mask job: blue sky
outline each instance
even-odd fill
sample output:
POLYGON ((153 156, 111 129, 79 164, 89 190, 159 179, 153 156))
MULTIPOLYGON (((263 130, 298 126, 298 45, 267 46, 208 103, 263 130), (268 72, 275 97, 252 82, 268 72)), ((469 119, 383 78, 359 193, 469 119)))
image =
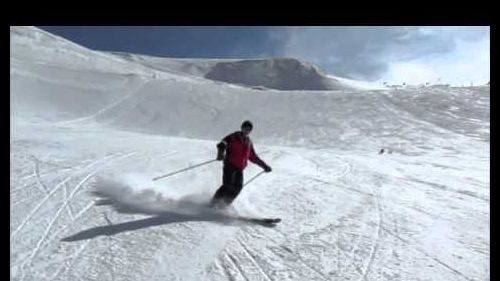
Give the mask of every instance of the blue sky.
POLYGON ((366 81, 388 82, 392 84, 408 83, 413 84, 426 83, 447 83, 455 85, 484 84, 490 80, 490 27, 432 27, 428 26, 420 27, 358 27, 340 26, 310 27, 301 26, 289 27, 266 27, 262 26, 238 27, 214 26, 194 27, 126 26, 106 27, 92 26, 52 27, 42 26, 40 28, 92 49, 110 51, 120 51, 166 57, 229 58, 294 57, 316 64, 326 73, 348 78, 366 81))

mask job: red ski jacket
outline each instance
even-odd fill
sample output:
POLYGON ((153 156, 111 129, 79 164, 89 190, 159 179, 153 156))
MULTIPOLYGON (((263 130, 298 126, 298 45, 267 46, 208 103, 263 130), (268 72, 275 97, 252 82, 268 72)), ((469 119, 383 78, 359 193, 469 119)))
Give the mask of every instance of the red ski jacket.
POLYGON ((219 152, 225 149, 226 153, 224 161, 228 162, 234 166, 243 170, 247 165, 248 160, 254 163, 263 168, 264 168, 268 165, 262 160, 261 160, 255 152, 253 146, 253 144, 249 137, 244 135, 241 131, 237 131, 223 138, 223 140, 217 145, 219 152))

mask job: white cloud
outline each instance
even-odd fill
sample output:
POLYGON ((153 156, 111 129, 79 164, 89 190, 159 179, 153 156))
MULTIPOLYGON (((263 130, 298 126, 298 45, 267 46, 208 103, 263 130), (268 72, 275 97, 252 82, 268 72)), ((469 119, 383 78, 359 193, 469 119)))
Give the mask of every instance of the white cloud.
POLYGON ((416 27, 407 26, 405 27, 300 27, 286 28, 286 34, 281 53, 317 64, 326 72, 333 75, 356 79, 375 81, 387 81, 391 83, 398 83, 406 82, 412 84, 431 82, 447 83, 457 85, 481 84, 489 81, 490 55, 489 41, 490 27, 458 26, 440 26, 416 27))
POLYGON ((470 85, 471 81, 474 85, 485 84, 490 80, 490 43, 489 36, 477 41, 466 41, 462 39, 455 39, 456 46, 453 51, 446 53, 438 53, 415 59, 403 61, 390 61, 388 70, 379 81, 386 81, 392 84, 400 84, 404 82, 408 84, 418 84, 427 82, 434 83, 444 83, 454 85, 470 85))

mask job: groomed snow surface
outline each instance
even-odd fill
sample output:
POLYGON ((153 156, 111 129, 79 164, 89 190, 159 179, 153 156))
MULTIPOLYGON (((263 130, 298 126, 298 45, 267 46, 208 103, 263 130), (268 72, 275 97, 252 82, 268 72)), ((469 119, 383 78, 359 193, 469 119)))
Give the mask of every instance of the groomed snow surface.
MULTIPOLYGON (((11 27, 11 109, 10 260, 11 280, 413 280, 489 280, 490 136, 490 87, 400 89, 396 90, 360 89, 342 79, 324 75, 315 66, 289 58, 248 60, 170 59, 90 50, 33 27, 11 27), (281 217, 282 222, 273 227, 229 219, 223 214, 212 212, 203 206, 221 184, 221 162, 214 162, 156 181, 151 178, 214 159, 216 154, 215 144, 223 137, 236 130, 244 119, 251 119, 255 126, 251 136, 258 154, 273 168, 272 172, 261 175, 246 186, 227 214, 258 217, 281 217)), ((247 182, 262 170, 251 163, 244 172, 247 182)))

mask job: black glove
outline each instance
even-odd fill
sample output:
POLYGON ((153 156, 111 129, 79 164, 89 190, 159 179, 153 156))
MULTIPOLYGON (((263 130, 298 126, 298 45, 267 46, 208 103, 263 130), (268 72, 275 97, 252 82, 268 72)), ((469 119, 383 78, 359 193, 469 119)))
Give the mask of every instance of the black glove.
POLYGON ((224 159, 224 153, 225 147, 224 143, 221 142, 217 144, 217 155, 216 160, 221 161, 224 159))
POLYGON ((272 170, 270 166, 267 165, 263 167, 264 171, 267 172, 271 172, 272 170))
POLYGON ((224 159, 224 156, 222 151, 219 151, 217 155, 217 156, 216 160, 221 161, 224 159))

